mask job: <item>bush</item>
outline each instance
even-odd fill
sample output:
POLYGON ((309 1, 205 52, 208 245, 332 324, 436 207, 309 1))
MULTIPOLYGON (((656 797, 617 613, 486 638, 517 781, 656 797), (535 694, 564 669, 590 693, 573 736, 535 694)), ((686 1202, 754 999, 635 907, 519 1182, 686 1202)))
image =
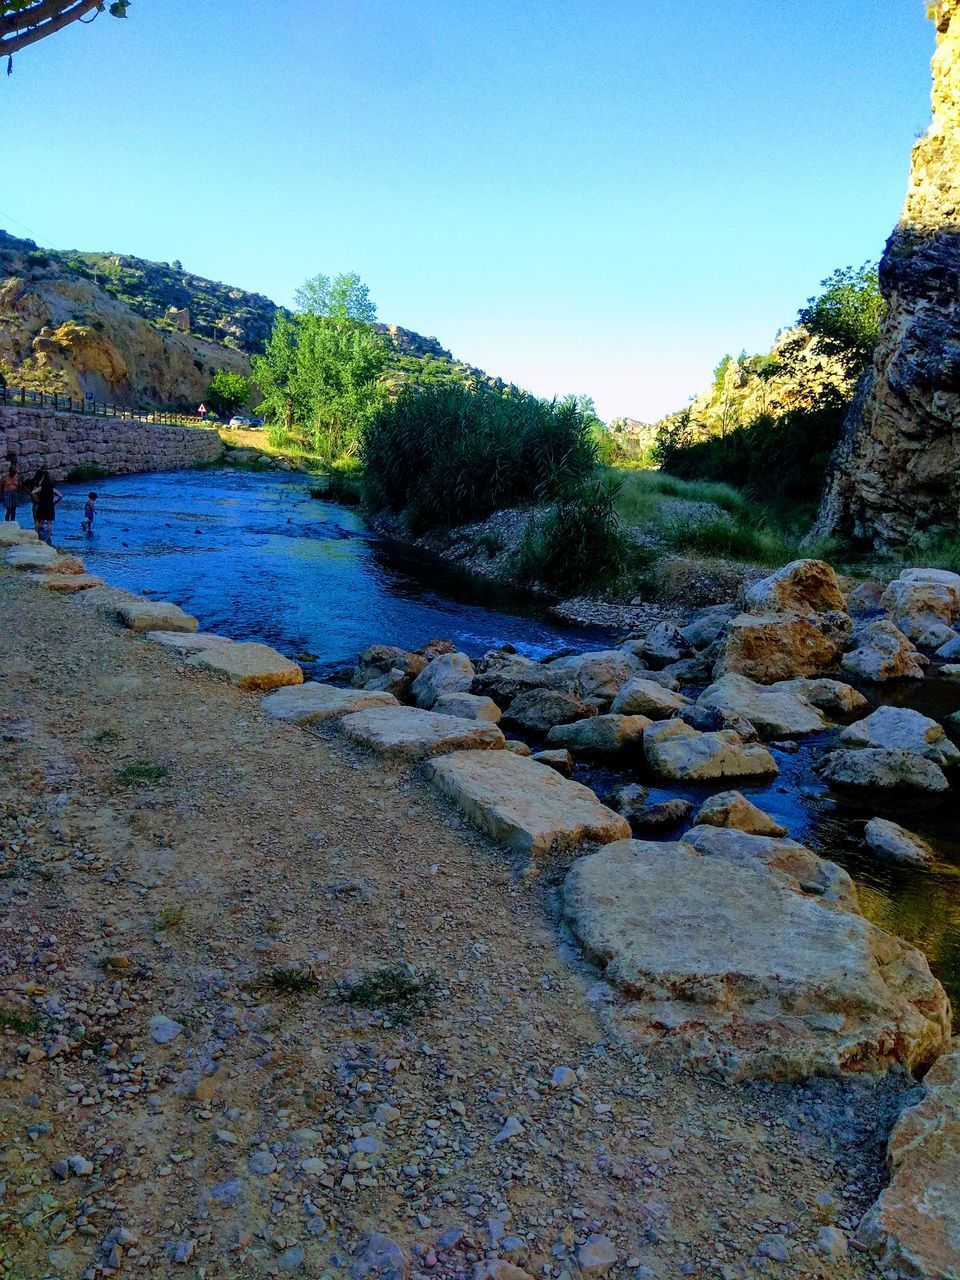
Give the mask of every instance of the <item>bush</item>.
POLYGON ((401 391, 396 400, 383 406, 366 426, 361 437, 361 457, 365 472, 365 493, 372 508, 404 511, 414 531, 437 525, 454 525, 484 518, 495 510, 551 499, 590 476, 596 462, 596 447, 587 422, 576 402, 545 402, 527 394, 442 385, 401 391))
POLYGON ((599 478, 563 492, 545 515, 532 515, 514 558, 514 573, 519 582, 535 582, 565 595, 585 588, 600 589, 612 585, 625 573, 630 559, 630 545, 615 510, 618 486, 607 479, 599 478))

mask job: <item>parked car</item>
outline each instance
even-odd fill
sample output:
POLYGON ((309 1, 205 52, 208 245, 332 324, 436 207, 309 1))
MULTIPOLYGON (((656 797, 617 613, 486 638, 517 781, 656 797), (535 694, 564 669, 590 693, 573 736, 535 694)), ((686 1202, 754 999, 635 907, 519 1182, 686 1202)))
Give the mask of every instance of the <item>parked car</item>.
POLYGON ((255 429, 264 427, 265 423, 262 418, 250 418, 250 427, 255 429))
POLYGON ((253 421, 249 418, 243 416, 235 415, 229 420, 228 425, 231 428, 247 428, 253 425, 253 421))

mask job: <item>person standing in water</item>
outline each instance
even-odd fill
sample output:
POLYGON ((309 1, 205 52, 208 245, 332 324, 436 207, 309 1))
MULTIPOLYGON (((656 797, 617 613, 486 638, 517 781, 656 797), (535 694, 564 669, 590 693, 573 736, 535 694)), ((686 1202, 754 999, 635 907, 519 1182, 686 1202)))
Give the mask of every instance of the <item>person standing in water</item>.
POLYGON ((64 496, 54 486, 46 468, 41 468, 35 477, 31 495, 34 500, 34 517, 36 531, 40 540, 52 546, 52 528, 55 517, 55 509, 64 496))
POLYGON ((2 497, 4 512, 4 522, 11 522, 15 521, 18 492, 21 481, 20 473, 15 459, 11 458, 8 471, 0 479, 0 491, 2 497))
POLYGON ((96 501, 98 496, 96 492, 91 491, 88 495, 84 508, 84 518, 81 524, 82 531, 88 534, 92 533, 94 519, 96 514, 96 501))

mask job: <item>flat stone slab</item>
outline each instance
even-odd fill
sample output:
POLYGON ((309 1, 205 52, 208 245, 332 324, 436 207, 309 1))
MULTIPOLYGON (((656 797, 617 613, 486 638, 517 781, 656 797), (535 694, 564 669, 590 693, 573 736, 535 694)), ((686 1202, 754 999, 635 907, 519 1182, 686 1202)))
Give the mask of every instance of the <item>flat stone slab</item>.
POLYGON ((82 560, 75 556, 63 554, 45 543, 37 541, 10 546, 3 559, 7 566, 19 570, 45 572, 72 573, 84 573, 84 566, 82 560))
POLYGON ((503 749, 505 739, 500 729, 492 723, 439 714, 418 708, 397 705, 388 707, 373 707, 345 716, 341 726, 349 738, 384 755, 418 759, 443 753, 476 749, 503 749))
POLYGON ((146 631, 145 637, 149 641, 183 654, 192 654, 234 642, 231 639, 214 633, 198 632, 184 632, 161 630, 146 631))
POLYGON ((0 526, 0 548, 7 547, 18 544, 39 542, 35 530, 24 528, 15 522, 3 522, 0 526))
POLYGON ((144 633, 152 631, 197 632, 199 624, 198 620, 171 602, 147 600, 138 597, 131 600, 118 602, 116 612, 118 619, 129 629, 137 633, 144 633))
POLYGON ((265 697, 262 703, 263 710, 273 719, 300 724, 307 724, 340 717, 369 708, 400 706, 398 700, 390 693, 340 687, 318 682, 307 682, 300 685, 290 685, 279 689, 265 697))
POLYGON ((62 593, 71 593, 98 588, 104 585, 103 580, 97 576, 84 573, 69 573, 50 572, 38 574, 30 574, 31 579, 48 589, 62 593))
POLYGON ((429 762, 426 770, 433 786, 455 803, 478 828, 501 842, 528 855, 532 861, 544 861, 554 854, 572 851, 586 841, 600 843, 628 837, 630 829, 626 819, 600 803, 592 789, 562 777, 555 769, 511 752, 464 751, 429 762))
POLYGON ((225 677, 239 688, 253 691, 274 689, 282 686, 303 684, 303 673, 301 667, 271 647, 253 642, 237 642, 209 647, 186 659, 187 664, 225 677))
POLYGON ((950 1005, 921 952, 859 916, 797 893, 783 876, 760 864, 718 866, 715 857, 698 857, 689 844, 623 840, 574 862, 562 889, 566 919, 590 956, 604 969, 606 977, 629 998, 618 1014, 626 1035, 645 1048, 658 1046, 689 1064, 736 1079, 759 1075, 788 1080, 843 1071, 883 1072, 897 1063, 920 1072, 950 1043, 950 1005))

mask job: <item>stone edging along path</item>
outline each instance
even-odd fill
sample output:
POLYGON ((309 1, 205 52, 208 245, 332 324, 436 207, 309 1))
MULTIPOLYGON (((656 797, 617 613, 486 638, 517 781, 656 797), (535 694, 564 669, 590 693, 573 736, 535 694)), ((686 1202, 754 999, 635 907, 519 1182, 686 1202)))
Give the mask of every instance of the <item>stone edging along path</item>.
MULTIPOLYGON (((263 709, 278 721, 306 725, 340 720, 349 739, 403 763, 422 764, 421 775, 488 834, 524 854, 533 868, 557 864, 559 854, 576 855, 584 842, 605 847, 574 862, 563 890, 564 912, 577 939, 612 982, 633 999, 619 1026, 625 1036, 644 1048, 655 1041, 657 1016, 648 999, 651 979, 661 987, 661 999, 696 1013, 703 1002, 690 984, 713 985, 725 979, 709 959, 715 950, 728 962, 722 928, 747 952, 758 952, 756 935, 741 936, 744 901, 776 944, 773 953, 737 955, 742 981, 752 984, 742 1008, 731 989, 723 1016, 698 1018, 670 1043, 686 1061, 735 1076, 756 1073, 796 1077, 845 1065, 880 1070, 897 1060, 921 1068, 945 1046, 942 1006, 918 953, 870 926, 856 913, 822 905, 789 885, 787 873, 743 865, 742 844, 733 865, 726 866, 719 852, 699 858, 689 846, 630 841, 628 824, 583 787, 510 750, 497 726, 402 706, 392 695, 303 683, 302 669, 272 649, 199 633, 197 620, 175 606, 84 582, 83 565, 9 531, 1 539, 19 546, 6 552, 6 563, 52 589, 71 576, 90 602, 197 668, 244 688, 268 693, 263 709), (875 985, 864 993, 838 989, 830 955, 821 956, 822 966, 791 969, 790 939, 802 939, 806 953, 824 942, 857 987, 860 965, 871 975, 904 966, 914 984, 875 985), (764 1053, 724 1061, 700 1043, 711 1036, 721 1045, 729 1031, 723 1020, 752 1031, 764 1053), (678 936, 670 912, 676 902, 700 932, 704 946, 695 956, 678 936), (657 920, 666 927, 661 937, 642 915, 651 884, 660 897, 657 920), (804 1021, 803 1005, 816 1007, 815 1026, 804 1021), (837 1063, 836 1048, 860 1057, 837 1063)), ((917 1208, 910 1194, 887 1198, 882 1215, 871 1218, 869 1243, 891 1271, 898 1262, 903 1215, 917 1208)))

